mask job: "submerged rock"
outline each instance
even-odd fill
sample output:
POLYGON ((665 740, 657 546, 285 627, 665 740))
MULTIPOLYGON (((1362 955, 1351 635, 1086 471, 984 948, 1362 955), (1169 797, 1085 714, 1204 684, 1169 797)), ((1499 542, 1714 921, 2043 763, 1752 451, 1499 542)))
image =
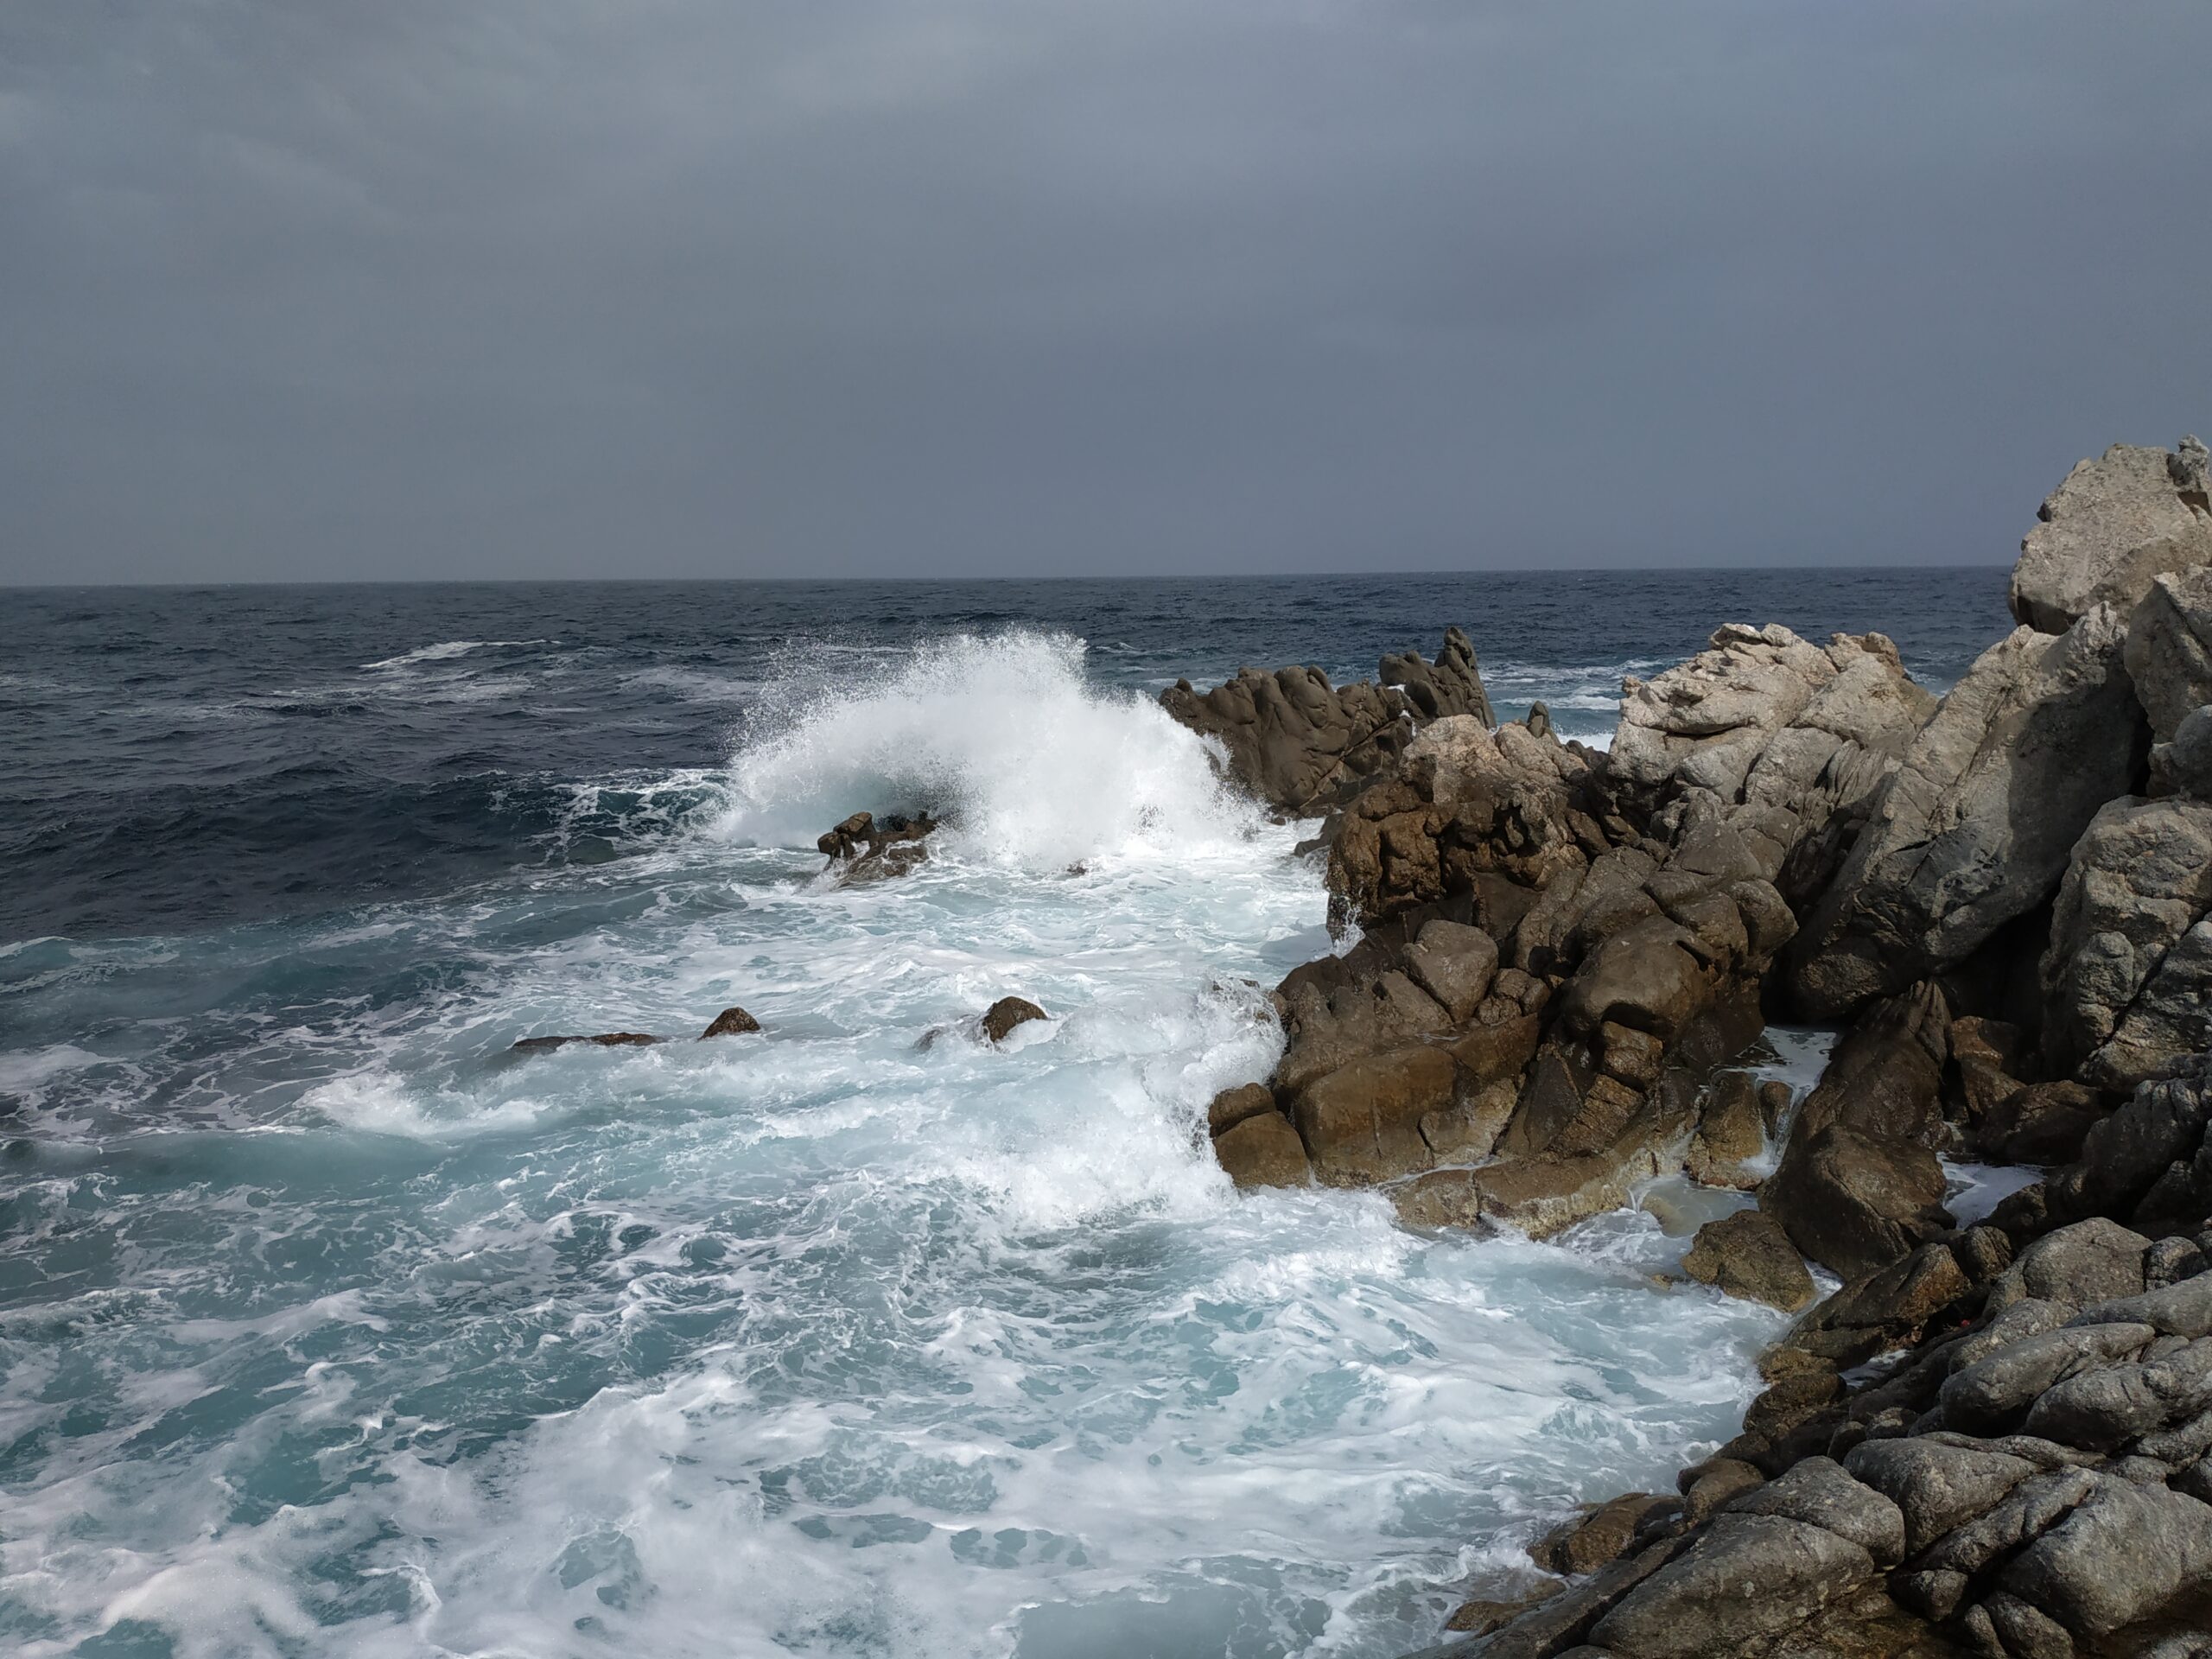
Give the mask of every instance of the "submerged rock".
POLYGON ((655 1045, 665 1040, 656 1035, 627 1031, 590 1035, 563 1035, 523 1039, 513 1044, 512 1052, 530 1053, 550 1052, 567 1046, 582 1043, 602 1046, 638 1046, 655 1045))
POLYGON ((817 849, 831 861, 827 868, 842 885, 906 874, 927 859, 925 839, 941 827, 941 822, 925 811, 913 816, 887 815, 880 820, 868 811, 855 812, 817 839, 817 849))

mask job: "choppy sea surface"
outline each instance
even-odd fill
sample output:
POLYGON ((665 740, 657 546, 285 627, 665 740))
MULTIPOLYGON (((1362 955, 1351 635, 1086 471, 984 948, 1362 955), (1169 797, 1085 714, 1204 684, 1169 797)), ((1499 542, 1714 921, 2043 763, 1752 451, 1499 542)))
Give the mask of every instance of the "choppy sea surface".
MULTIPOLYGON (((1620 677, 1668 666, 1726 620, 1891 632, 1917 676, 1941 689, 2007 626, 1998 569, 1159 582, 665 584, 0 591, 0 1649, 35 1655, 995 1656, 1057 1659, 1397 1654, 1430 1640, 1458 1596, 1525 1578, 1520 1545, 1579 1499, 1667 1480, 1685 1456, 1732 1433, 1779 1317, 1664 1276, 1715 1198, 1676 1189, 1545 1244, 1408 1234, 1372 1193, 1234 1193, 1202 1147, 1205 1102, 1273 1063, 1261 988, 1329 946, 1319 874, 1275 826, 1218 789, 1202 748, 1154 705, 1161 685, 1299 660, 1349 677, 1458 622, 1473 636, 1502 715, 1542 697, 1570 734, 1608 734, 1620 677), (958 817, 912 878, 857 888, 825 885, 813 836, 852 810, 928 806, 958 817), (514 1058, 518 1037, 626 1028, 688 1039, 732 1002, 760 1018, 760 1035, 514 1058), (991 1050, 961 1024, 1010 992, 1052 1015, 991 1050)), ((1777 1031, 1768 1069, 1808 1084, 1820 1038, 1777 1031)))

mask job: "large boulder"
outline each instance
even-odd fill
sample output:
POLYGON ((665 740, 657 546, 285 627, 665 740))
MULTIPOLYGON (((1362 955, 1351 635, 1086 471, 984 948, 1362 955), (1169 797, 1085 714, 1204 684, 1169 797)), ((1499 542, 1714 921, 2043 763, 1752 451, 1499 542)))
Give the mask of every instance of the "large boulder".
POLYGON ((2171 741, 2183 718, 2212 701, 2212 565, 2157 577, 2131 613, 2123 660, 2158 742, 2171 741))
POLYGON ((2078 1076, 2101 1087, 2126 1089, 2166 1071, 2180 1057, 2204 1051, 2212 1033, 2212 804, 2179 798, 2151 800, 2126 797, 2101 809, 2077 844, 2055 904, 2050 943, 2041 966, 2045 1001, 2044 1055, 2053 1076, 2078 1076))
POLYGON ((1863 816, 1864 802, 1891 770, 1936 701, 1905 673, 1894 644, 1883 635, 1835 635, 1826 647, 1814 645, 1784 627, 1730 625, 1713 634, 1707 652, 1648 681, 1628 678, 1606 770, 1611 788, 1649 811, 1669 807, 1715 814, 1737 830, 1754 852, 1758 874, 1779 884, 1792 900, 1807 899, 1826 879, 1863 816))
POLYGON ((1172 718, 1218 744, 1230 776, 1267 804, 1293 813, 1316 813, 1385 766, 1407 746, 1419 724, 1445 716, 1468 715, 1487 727, 1494 719, 1471 642, 1453 627, 1433 664, 1412 652, 1383 658, 1379 683, 1363 681, 1337 688, 1319 667, 1285 667, 1268 673, 1243 667, 1235 677, 1200 694, 1186 678, 1162 693, 1161 703, 1172 718))
POLYGON ((2027 534, 2012 575, 2010 594, 2012 613, 2020 622, 2046 633, 2062 634, 2101 603, 2132 607, 2158 575, 2212 563, 2212 499, 2208 499, 2207 448, 2195 437, 2184 437, 2174 451, 2116 444, 2097 458, 2079 462, 2040 509, 2038 524, 2027 534))
POLYGON ((1942 1207, 1947 1183, 1933 1146, 1941 1135, 1940 1087, 1948 1046, 1948 1014, 1941 992, 1930 983, 1877 1007, 1840 1042, 1815 1088, 1799 1109, 1775 1173, 1760 1190, 1760 1207, 1776 1218, 1802 1254, 1850 1280, 1873 1273, 1950 1224, 1942 1207))
POLYGON ((2133 789, 2143 772, 2149 737, 2120 657, 2124 632, 2120 613, 2102 605, 2056 639, 2024 626, 1983 653, 1923 727, 1870 804, 1871 817, 1834 880, 1808 916, 1789 956, 1789 985, 1799 1007, 1810 1018, 1834 1019, 1904 986, 1958 967, 2005 925, 2038 909, 2057 888, 2073 847, 2101 805, 2133 789))
POLYGON ((1816 1295, 1814 1281, 1788 1236, 1773 1219, 1758 1210, 1746 1210, 1708 1223, 1700 1229, 1682 1263, 1689 1278, 1717 1287, 1730 1295, 1762 1302, 1793 1313, 1805 1307, 1816 1295))

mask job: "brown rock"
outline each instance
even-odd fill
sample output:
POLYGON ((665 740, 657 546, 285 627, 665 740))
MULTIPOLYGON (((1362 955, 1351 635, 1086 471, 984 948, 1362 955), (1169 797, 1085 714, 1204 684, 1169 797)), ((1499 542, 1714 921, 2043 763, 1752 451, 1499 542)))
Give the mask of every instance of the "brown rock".
POLYGON ((1237 1123, 1259 1114, 1279 1110, 1274 1096, 1265 1084, 1252 1083, 1217 1093, 1208 1107, 1208 1133, 1216 1138, 1237 1123))
POLYGON ((1048 1018, 1045 1011, 1035 1003, 1017 996, 1007 996, 995 1001, 982 1017, 982 1033, 993 1045, 1001 1042, 1015 1028, 1023 1023, 1048 1018))
POLYGON ((760 1032, 761 1028, 758 1020, 741 1007, 732 1006, 721 1012, 702 1034, 702 1039, 760 1032))
POLYGON ((1745 1210, 1709 1223, 1700 1228, 1683 1262, 1684 1271, 1693 1279, 1742 1299, 1763 1302, 1790 1313, 1803 1308, 1815 1299, 1815 1287, 1802 1259, 1777 1223, 1758 1210, 1745 1210))
POLYGON ((1432 1166, 1433 1154, 1419 1131, 1422 1116, 1452 1106, 1458 1068, 1442 1049, 1418 1045, 1357 1058, 1310 1084, 1294 1102, 1293 1116, 1318 1179, 1325 1185, 1342 1186, 1369 1185, 1432 1166))
POLYGON ((1641 1526, 1650 1517, 1680 1509, 1682 1500, 1675 1497, 1638 1492, 1622 1495, 1562 1524, 1530 1546, 1529 1555, 1545 1570, 1573 1577, 1591 1573, 1619 1557, 1626 1550, 1641 1526))
POLYGON ((1974 1144, 1983 1157, 1997 1162, 2051 1165, 2068 1161, 2080 1155, 2087 1133, 2107 1116, 2107 1102, 2099 1092, 2082 1084, 2063 1082, 2023 1086, 1991 1109, 1977 1128, 1974 1144))
POLYGON ((1689 1148, 1688 1168, 1692 1178, 1706 1185, 1748 1191, 1755 1189, 1763 1177, 1745 1166, 1765 1151, 1765 1129, 1757 1084, 1748 1072, 1729 1071, 1717 1076, 1703 1106, 1697 1131, 1689 1148))
POLYGON ((1755 1465, 1739 1459, 1719 1458, 1705 1464, 1684 1496, 1683 1520, 1694 1528, 1731 1501, 1764 1484, 1766 1478, 1755 1465))
POLYGON ((1311 1179, 1306 1155, 1296 1130, 1280 1113, 1269 1112, 1250 1116, 1234 1124, 1213 1141, 1214 1154, 1238 1187, 1301 1185, 1311 1179))

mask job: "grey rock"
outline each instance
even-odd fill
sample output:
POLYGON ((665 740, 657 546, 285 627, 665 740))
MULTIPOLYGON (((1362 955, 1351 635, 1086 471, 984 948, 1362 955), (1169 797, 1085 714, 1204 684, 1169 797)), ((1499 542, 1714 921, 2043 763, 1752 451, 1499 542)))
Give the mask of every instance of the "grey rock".
POLYGON ((1991 1298, 1993 1307, 2001 1310, 2018 1300, 2035 1299, 2080 1307, 2139 1294, 2144 1286, 2142 1264, 2151 1240, 2104 1217, 2095 1217, 2050 1232, 2028 1247, 1999 1279, 1991 1298))
POLYGON ((2127 797, 2099 810, 2075 849, 2055 904, 2050 943, 2040 969, 2045 1002, 2044 1052, 2052 1076, 2074 1076, 2109 1089, 2128 1089, 2167 1070, 2178 1056, 2202 1052, 2212 1033, 2212 1014, 2202 995, 2212 980, 2212 952, 2198 946, 2174 954, 2212 909, 2212 804, 2184 799, 2149 800, 2127 797))
POLYGON ((2039 1472, 2037 1463, 2006 1452, 1944 1444, 1918 1437, 1866 1441, 1846 1455, 1841 1465, 1852 1477, 1897 1503, 1904 1518, 1906 1551, 1916 1554, 1970 1518, 1987 1511, 2019 1484, 2039 1472))
POLYGON ((2179 1352, 2099 1368, 2057 1382, 2033 1404, 2024 1424, 2026 1432, 2075 1446, 2110 1452, 2144 1436, 2156 1433, 2212 1408, 2212 1339, 2185 1344, 2179 1352))
POLYGON ((2005 1652, 2014 1659, 2073 1659, 2075 1649, 2072 1637, 2064 1627, 2033 1605, 2002 1591, 1992 1594, 1980 1605, 2005 1652))
POLYGON ((2060 884, 2072 849, 2100 806, 2128 791, 2147 750, 2148 737, 2120 659, 2123 623, 2110 607, 2095 608, 2056 639, 2024 627, 1983 653, 1914 738, 1899 766, 1869 802, 1867 825, 1786 954, 1791 992, 1809 1018, 1836 1018, 1877 997, 1960 965, 2003 927, 2039 906, 2060 884))
POLYGON ((2131 613, 2124 661, 2158 742, 2171 741, 2182 720, 2196 709, 2212 702, 2212 569, 2200 567, 2155 578, 2131 613))
POLYGON ((1866 1549, 1819 1526, 1777 1516, 1722 1513, 1698 1535, 1688 1548, 1632 1591, 1589 1632, 1592 1642, 1625 1659, 1697 1659, 1700 1656, 1740 1651, 1759 1640, 1794 1629, 1873 1576, 1877 1564, 1866 1549))
POLYGON ((2212 1337, 2212 1274, 2202 1274, 2152 1290, 2087 1306, 2069 1324, 2083 1326, 2129 1323, 2145 1324, 2163 1336, 2195 1339, 2212 1337))
POLYGON ((2153 744, 2149 759, 2150 793, 2155 796, 2184 795, 2198 799, 2212 799, 2212 707, 2201 707, 2183 716, 2168 741, 2153 744))
POLYGON ((2147 1324, 2113 1324, 2060 1330, 2024 1338, 1951 1375, 1942 1385, 1939 1396, 1946 1424, 1967 1432, 2002 1432, 2018 1426, 2035 1401, 2053 1385, 2087 1370, 2138 1357, 2157 1334, 2147 1324))
POLYGON ((2039 510, 2039 522, 2026 536, 2011 582, 2011 603, 2016 619, 2048 633, 2061 633, 2099 603, 2134 606, 2158 575, 2212 563, 2212 511, 2206 506, 2206 447, 2186 436, 2172 453, 2152 448, 2115 444, 2098 458, 2079 462, 2039 510))
POLYGON ((2212 1577, 2212 1506, 2164 1488, 2105 1479, 2059 1524, 2044 1532, 2005 1567, 1999 1580, 2005 1588, 2045 1611, 2075 1635, 2101 1638, 2149 1618, 2212 1577))
POLYGON ((2098 1476, 2082 1468, 2067 1468, 2036 1474, 2018 1484, 1980 1516, 1967 1520, 1940 1538, 1919 1557, 1917 1565, 1924 1570, 1946 1571, 1977 1575, 2060 1522, 2097 1488, 2098 1476))
POLYGON ((1893 1500, 1854 1478, 1830 1458, 1817 1456, 1802 1459, 1778 1478, 1735 1500, 1729 1512, 1778 1516, 1818 1526, 1866 1549, 1878 1567, 1895 1567, 1905 1554, 1905 1524, 1902 1510, 1893 1500))

